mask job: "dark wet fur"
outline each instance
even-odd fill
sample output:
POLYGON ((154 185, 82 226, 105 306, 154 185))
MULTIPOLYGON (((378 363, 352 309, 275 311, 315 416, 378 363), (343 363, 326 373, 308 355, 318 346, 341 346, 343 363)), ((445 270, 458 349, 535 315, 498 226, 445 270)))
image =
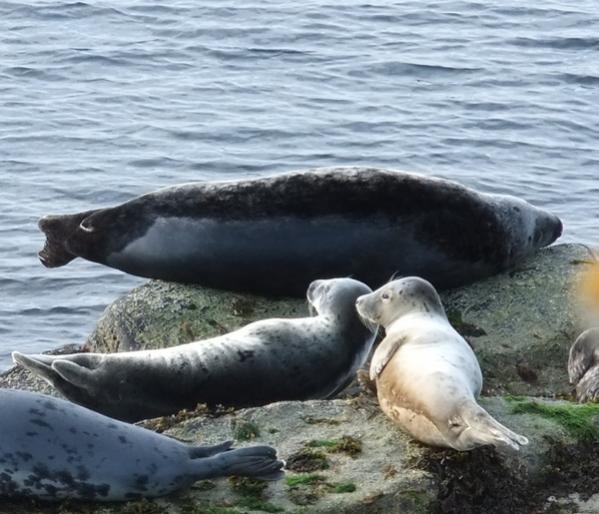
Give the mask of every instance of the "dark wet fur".
POLYGON ((89 211, 70 215, 53 215, 47 216, 39 220, 38 225, 40 229, 46 236, 44 248, 38 253, 41 263, 50 268, 59 267, 64 265, 75 259, 78 255, 70 252, 67 246, 67 242, 71 236, 77 229, 82 221, 88 216, 95 211, 89 211))
MULTIPOLYGON (((488 276, 513 265, 521 256, 514 247, 512 229, 500 220, 493 204, 477 192, 452 182, 374 168, 337 168, 249 180, 197 183, 174 187, 141 196, 116 207, 69 216, 51 218, 64 224, 47 232, 48 241, 41 255, 46 265, 59 266, 78 256, 140 276, 271 295, 303 295, 307 283, 315 279, 351 275, 373 286, 383 284, 392 272, 423 276, 440 288, 455 287, 488 276), (197 240, 201 255, 191 254, 183 260, 162 260, 155 254, 106 263, 132 242, 143 236, 156 219, 193 218, 200 226, 205 219, 216 223, 218 229, 211 232, 207 243, 197 240), (337 223, 341 244, 326 245, 332 236, 326 227, 337 223), (77 229, 80 221, 93 231, 77 229), (264 221, 273 223, 264 229, 264 221)), ((561 225, 555 226, 555 238, 561 233, 561 225)))

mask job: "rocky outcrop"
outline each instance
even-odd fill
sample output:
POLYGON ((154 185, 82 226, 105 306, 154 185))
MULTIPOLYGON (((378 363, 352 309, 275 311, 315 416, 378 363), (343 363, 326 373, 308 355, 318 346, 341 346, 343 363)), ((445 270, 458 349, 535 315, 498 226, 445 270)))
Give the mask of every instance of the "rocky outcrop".
MULTIPOLYGON (((471 285, 442 293, 443 301, 451 321, 473 346, 483 369, 486 394, 568 395, 570 391, 565 370, 569 347, 585 326, 576 296, 578 276, 593 258, 589 249, 581 245, 557 245, 543 250, 516 269, 471 285)), ((304 316, 308 314, 306 301, 294 299, 272 299, 213 290, 200 287, 152 281, 134 290, 108 307, 85 346, 91 351, 123 351, 176 345, 221 334, 261 318, 304 316)))
POLYGON ((340 514, 505 513, 575 512, 574 505, 592 501, 592 493, 599 490, 599 468, 596 459, 599 405, 581 406, 562 401, 538 400, 526 397, 486 398, 481 403, 501 422, 529 438, 530 444, 517 453, 499 453, 489 447, 469 452, 432 449, 411 440, 383 415, 372 397, 361 396, 351 400, 287 402, 215 416, 196 413, 182 413, 177 417, 148 421, 148 426, 183 440, 213 443, 232 438, 239 446, 258 442, 275 445, 287 464, 287 476, 280 482, 264 483, 241 479, 223 479, 201 482, 176 497, 118 505, 99 506, 79 504, 56 507, 21 502, 0 504, 0 512, 23 514, 27 512, 70 513, 189 514, 222 514, 267 512, 340 514))
MULTIPOLYGON (((599 430, 596 420, 599 407, 533 397, 569 397, 566 368, 569 347, 585 325, 585 316, 578 305, 577 290, 580 275, 595 258, 583 245, 560 245, 545 249, 513 271, 458 289, 441 294, 452 324, 469 340, 482 365, 486 397, 480 401, 502 423, 529 438, 530 444, 517 453, 501 454, 489 448, 464 453, 427 448, 411 440, 381 413, 374 398, 351 390, 344 400, 277 403, 266 407, 216 415, 202 410, 147 422, 148 426, 185 440, 214 442, 232 437, 241 445, 256 441, 275 445, 288 464, 288 477, 279 483, 259 484, 251 481, 226 479, 200 483, 178 497, 114 506, 63 505, 57 508, 20 502, 0 504, 0 513, 53 512, 215 514, 250 512, 331 513, 389 513, 458 512, 462 513, 547 512, 591 512, 598 499, 592 495, 599 490, 599 465, 595 464, 599 441, 599 430)), ((211 290, 205 288, 151 281, 108 307, 85 346, 90 351, 120 351, 169 346, 221 334, 260 318, 307 316, 306 301, 291 299, 271 299, 211 290)), ((42 383, 21 370, 11 370, 0 379, 0 386, 40 390, 42 383)))

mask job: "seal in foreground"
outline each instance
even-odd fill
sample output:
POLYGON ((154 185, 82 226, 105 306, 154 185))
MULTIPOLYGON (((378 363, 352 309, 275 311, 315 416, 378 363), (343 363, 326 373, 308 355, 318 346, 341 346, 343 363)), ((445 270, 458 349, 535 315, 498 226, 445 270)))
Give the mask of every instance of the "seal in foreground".
POLYGON ((45 379, 69 399, 115 418, 132 421, 175 413, 184 408, 193 408, 199 403, 240 407, 258 406, 277 401, 331 398, 352 380, 356 371, 366 361, 375 338, 375 328, 363 326, 355 309, 356 298, 372 291, 364 283, 347 278, 313 281, 308 290, 307 299, 318 315, 300 319, 268 319, 255 322, 231 333, 210 339, 164 349, 106 354, 40 355, 24 355, 14 351, 12 359, 45 379))
POLYGON ((78 256, 140 276, 271 295, 302 295, 307 284, 316 279, 350 275, 371 285, 383 284, 393 273, 423 276, 439 288, 459 286, 508 268, 560 236, 563 226, 557 217, 522 200, 506 196, 479 193, 453 182, 395 171, 367 168, 334 168, 239 181, 194 183, 172 187, 138 197, 119 206, 69 215, 47 216, 38 223, 47 238, 44 249, 38 254, 46 267, 62 266, 78 256))
POLYGON ((418 277, 408 277, 388 283, 373 293, 358 298, 356 306, 360 314, 370 322, 382 325, 386 331, 386 337, 375 350, 370 369, 370 379, 375 381, 380 405, 385 414, 418 440, 427 444, 463 450, 470 450, 483 445, 503 446, 517 449, 528 442, 526 438, 513 432, 492 418, 476 401, 482 387, 482 374, 477 360, 471 348, 449 323, 438 294, 430 283, 418 277))
POLYGON ((215 446, 191 446, 143 428, 117 421, 66 401, 36 393, 0 388, 0 496, 23 496, 52 501, 71 499, 94 501, 126 501, 143 497, 159 497, 190 486, 194 481, 231 475, 246 476, 269 480, 281 477, 284 463, 276 459, 276 450, 267 446, 256 446, 231 450, 231 441, 215 446))

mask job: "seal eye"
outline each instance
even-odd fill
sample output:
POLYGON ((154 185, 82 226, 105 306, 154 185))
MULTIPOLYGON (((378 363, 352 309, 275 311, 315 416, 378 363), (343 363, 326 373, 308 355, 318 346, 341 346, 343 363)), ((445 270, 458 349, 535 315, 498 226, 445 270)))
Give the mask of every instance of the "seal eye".
POLYGON ((381 295, 382 300, 386 302, 388 302, 390 300, 391 296, 388 292, 383 292, 381 295))

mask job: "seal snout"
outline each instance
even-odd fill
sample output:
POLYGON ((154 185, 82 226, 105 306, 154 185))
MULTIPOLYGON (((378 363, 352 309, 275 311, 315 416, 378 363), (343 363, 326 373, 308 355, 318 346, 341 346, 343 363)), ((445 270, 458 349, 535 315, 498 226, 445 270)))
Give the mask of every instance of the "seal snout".
POLYGON ((370 323, 377 322, 373 315, 372 310, 372 306, 370 300, 373 293, 369 293, 358 297, 355 302, 355 306, 358 313, 361 318, 366 321, 370 323))
POLYGON ((561 219, 556 216, 556 221, 554 229, 553 239, 554 241, 558 239, 562 235, 563 231, 563 224, 561 220, 561 219))

